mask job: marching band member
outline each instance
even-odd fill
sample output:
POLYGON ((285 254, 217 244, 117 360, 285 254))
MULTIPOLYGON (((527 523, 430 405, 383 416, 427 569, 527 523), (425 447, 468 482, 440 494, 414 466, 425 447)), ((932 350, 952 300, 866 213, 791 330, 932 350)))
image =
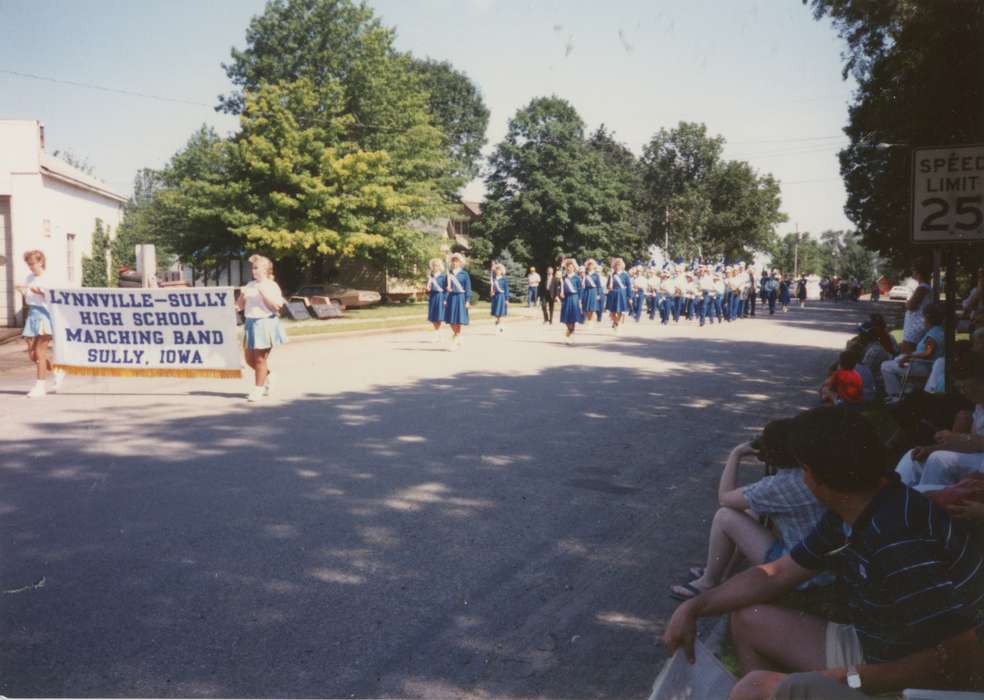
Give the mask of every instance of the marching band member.
POLYGON ((236 303, 237 309, 244 311, 244 350, 246 363, 254 370, 254 385, 247 397, 247 402, 254 403, 270 393, 273 385, 269 365, 269 356, 273 348, 287 342, 287 337, 278 315, 282 306, 286 303, 279 286, 274 280, 272 262, 264 256, 254 255, 249 258, 252 268, 253 280, 243 287, 236 303))
POLYGON ((675 323, 679 322, 680 315, 685 311, 685 296, 688 284, 684 265, 680 263, 676 265, 675 275, 673 282, 673 300, 670 308, 673 314, 673 319, 675 323))
POLYGON ((733 269, 728 281, 731 291, 731 304, 730 315, 732 321, 740 319, 743 311, 742 304, 742 295, 744 287, 744 279, 743 266, 740 262, 737 267, 733 269))
POLYGON ((428 321, 432 323, 434 330, 432 342, 436 342, 440 339, 439 332, 444 320, 446 299, 447 277, 444 273, 444 263, 440 258, 430 260, 430 273, 427 284, 428 298, 428 321))
POLYGON ((661 325, 668 325, 670 316, 672 311, 673 297, 673 281, 668 270, 665 267, 660 274, 660 279, 658 291, 658 302, 661 321, 661 325))
POLYGON ((714 312, 717 317, 719 324, 724 322, 724 312, 722 306, 724 298, 726 286, 720 265, 715 270, 713 277, 714 297, 713 296, 714 312))
POLYGON ((468 310, 472 295, 472 288, 470 274, 464 269, 465 259, 460 253, 454 253, 450 260, 451 270, 447 277, 447 300, 445 310, 445 322, 451 325, 453 334, 451 347, 452 351, 461 348, 461 327, 469 324, 469 315, 468 310))
POLYGON ((573 344, 576 325, 583 322, 583 317, 581 313, 581 280, 578 274, 578 266, 574 259, 569 258, 562 263, 565 274, 561 286, 561 296, 562 300, 561 313, 561 322, 567 326, 566 336, 568 344, 573 344))
POLYGON ((699 316, 699 314, 702 308, 700 292, 699 282, 695 273, 690 270, 687 274, 687 288, 686 292, 687 302, 687 320, 690 321, 699 316))
POLYGON ((596 319, 600 327, 605 311, 607 299, 606 291, 608 279, 605 275, 601 264, 599 263, 597 267, 598 292, 597 293, 596 319))
POLYGON ((505 267, 500 263, 496 263, 492 269, 491 288, 492 286, 491 314, 496 320, 495 325, 496 331, 500 334, 504 332, 504 327, 502 324, 502 318, 507 315, 508 311, 509 288, 505 267))
MULTIPOLYGON (((36 365, 36 381, 34 387, 25 395, 30 398, 39 398, 45 396, 47 392, 45 384, 48 372, 52 370, 49 349, 54 333, 52 320, 46 301, 48 284, 44 274, 46 269, 46 257, 41 250, 29 250, 22 256, 30 271, 23 285, 17 285, 17 291, 24 295, 26 310, 25 324, 21 335, 26 341, 28 355, 36 365)), ((54 379, 51 391, 56 393, 60 388, 65 376, 64 369, 53 370, 54 379)))
POLYGON ((779 278, 779 301, 782 312, 788 312, 791 301, 790 286, 790 281, 785 274, 780 273, 779 278))
POLYGON ((716 294, 714 280, 709 270, 706 266, 702 265, 699 269, 699 277, 698 282, 700 298, 700 308, 699 323, 702 328, 705 324, 705 319, 709 319, 709 322, 713 325, 715 314, 715 302, 716 294))
POLYGON ((660 280, 655 267, 649 267, 646 276, 646 302, 648 318, 654 321, 658 308, 658 293, 660 280))
POLYGON ((601 314, 599 307, 604 304, 601 298, 603 296, 601 279, 597 270, 598 264, 593 258, 589 258, 584 264, 585 274, 583 281, 584 285, 584 305, 586 321, 590 321, 597 315, 599 321, 601 314))
POLYGON ((639 265, 632 268, 630 275, 632 283, 632 316, 636 322, 640 322, 646 290, 646 278, 642 273, 642 269, 639 265))
POLYGON ((613 329, 618 333, 620 324, 625 314, 629 310, 628 295, 631 288, 631 279, 625 271, 625 264, 623 258, 615 258, 612 263, 612 270, 608 280, 608 286, 606 307, 610 314, 613 329))

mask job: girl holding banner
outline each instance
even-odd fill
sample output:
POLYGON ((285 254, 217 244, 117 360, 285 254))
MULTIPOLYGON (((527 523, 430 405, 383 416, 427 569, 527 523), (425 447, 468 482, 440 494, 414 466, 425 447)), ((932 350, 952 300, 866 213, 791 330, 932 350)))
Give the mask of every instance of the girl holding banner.
POLYGON ((508 280, 505 267, 500 263, 495 263, 492 268, 491 287, 492 287, 491 310, 491 314, 496 320, 495 325, 497 333, 503 333, 502 319, 508 312, 508 299, 509 291, 508 280))
POLYGON ((247 402, 257 402, 271 391, 271 381, 268 360, 272 348, 287 342, 287 337, 277 314, 285 302, 280 288, 273 278, 272 263, 268 258, 255 254, 249 258, 252 268, 253 280, 241 290, 241 294, 236 303, 238 309, 244 311, 245 322, 244 331, 244 346, 246 363, 254 370, 255 379, 254 386, 247 396, 247 402))
POLYGON ((444 321, 446 298, 447 276, 444 272, 444 264, 441 259, 435 258, 430 261, 430 273, 427 285, 428 297, 428 320, 432 323, 434 330, 433 342, 437 342, 439 338, 439 331, 444 321))
MULTIPOLYGON (((52 319, 46 304, 47 283, 44 277, 46 258, 41 250, 32 250, 24 253, 24 260, 30 270, 23 285, 17 287, 17 291, 24 295, 27 312, 22 336, 26 340, 29 357, 36 365, 36 385, 26 394, 30 398, 37 398, 45 396, 47 392, 45 382, 48 373, 51 369, 51 361, 49 355, 49 347, 54 333, 52 319)), ((52 394, 60 389, 65 375, 64 370, 58 369, 53 371, 54 380, 51 390, 52 394)))
POLYGON ((472 296, 470 275, 464 269, 464 257, 459 253, 454 253, 450 259, 451 270, 447 277, 447 301, 445 309, 445 322, 451 325, 453 334, 451 350, 458 350, 461 346, 461 328, 469 323, 468 307, 472 296))

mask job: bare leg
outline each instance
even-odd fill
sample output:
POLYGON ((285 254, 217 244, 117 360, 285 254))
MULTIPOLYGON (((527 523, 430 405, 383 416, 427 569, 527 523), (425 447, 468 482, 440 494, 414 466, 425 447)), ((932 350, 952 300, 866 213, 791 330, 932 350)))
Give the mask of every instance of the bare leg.
POLYGON ((50 336, 37 336, 34 341, 34 358, 36 365, 36 379, 41 380, 46 379, 47 373, 50 367, 50 361, 48 357, 48 348, 51 338, 50 336))
POLYGON ((432 322, 435 331, 439 331, 441 327, 442 323, 443 322, 432 322))
POLYGON ((244 350, 244 354, 245 360, 248 366, 255 371, 256 367, 255 355, 255 351, 248 348, 244 350))
POLYGON ((777 688, 786 679, 786 674, 764 671, 753 671, 740 679, 729 695, 729 700, 768 700, 772 698, 777 688))
POLYGON ((255 387, 264 387, 269 373, 268 360, 271 349, 259 349, 253 351, 254 355, 255 387))
POLYGON ((765 560, 765 556, 775 539, 774 535, 749 515, 731 508, 723 507, 715 513, 710 532, 707 561, 704 574, 691 584, 698 588, 708 589, 720 584, 736 552, 740 553, 753 564, 759 564, 765 560))
POLYGON ((766 605, 740 608, 731 614, 731 629, 739 662, 744 672, 767 671, 793 672, 822 670, 826 667, 825 640, 827 622, 820 618, 790 609, 766 605))

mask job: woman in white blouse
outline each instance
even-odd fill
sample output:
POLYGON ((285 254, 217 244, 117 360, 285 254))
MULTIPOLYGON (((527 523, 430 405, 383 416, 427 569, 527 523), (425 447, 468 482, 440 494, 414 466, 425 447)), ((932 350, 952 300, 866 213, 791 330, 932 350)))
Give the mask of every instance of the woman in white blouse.
POLYGON ((245 319, 244 334, 244 346, 246 363, 254 370, 254 385, 247 397, 248 402, 257 402, 271 391, 271 380, 269 366, 269 355, 273 347, 287 342, 287 337, 278 316, 279 311, 285 303, 280 287, 273 279, 272 263, 268 258, 255 254, 248 259, 252 266, 253 281, 242 288, 236 307, 243 311, 245 319))

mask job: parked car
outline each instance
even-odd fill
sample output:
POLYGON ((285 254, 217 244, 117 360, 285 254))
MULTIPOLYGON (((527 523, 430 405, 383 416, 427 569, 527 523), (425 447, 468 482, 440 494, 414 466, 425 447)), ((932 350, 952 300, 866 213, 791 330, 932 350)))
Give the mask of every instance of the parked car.
POLYGON ((910 287, 906 285, 895 285, 890 290, 887 297, 891 300, 907 300, 911 294, 912 291, 910 287))
POLYGON ((381 302, 381 296, 378 292, 370 290, 360 290, 333 283, 326 284, 313 284, 303 286, 290 296, 304 299, 306 305, 310 304, 310 298, 316 296, 327 297, 347 308, 360 308, 369 306, 381 302))

